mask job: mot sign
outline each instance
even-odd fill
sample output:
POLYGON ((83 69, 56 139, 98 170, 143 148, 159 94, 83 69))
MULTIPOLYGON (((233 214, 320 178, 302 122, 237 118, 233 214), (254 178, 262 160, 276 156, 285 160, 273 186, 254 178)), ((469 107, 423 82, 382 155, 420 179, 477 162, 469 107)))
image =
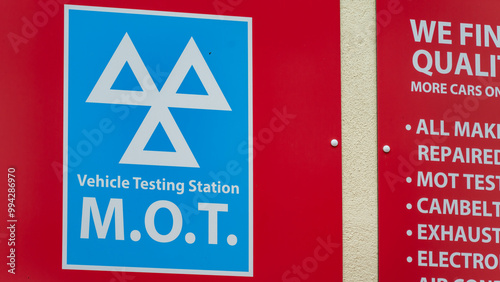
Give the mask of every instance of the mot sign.
POLYGON ((239 143, 252 147, 251 18, 243 18, 143 11, 66 5, 65 60, 65 161, 76 168, 64 173, 64 223, 63 268, 109 270, 118 266, 130 271, 241 275, 251 275, 253 232, 253 169, 252 159, 239 143), (147 65, 173 66, 165 79, 154 79, 148 71, 147 65), (220 173, 227 167, 231 168, 232 178, 220 173), (212 49, 221 53, 215 60, 210 54, 212 49), (206 60, 202 53, 204 49, 208 55, 206 60), (122 259, 116 261, 118 251, 122 259), (163 256, 163 252, 177 255, 163 256))
POLYGON ((2 168, 7 176, 5 190, 1 195, 7 213, 1 214, 0 244, 8 250, 3 259, 0 280, 15 281, 245 281, 336 281, 342 279, 340 91, 339 1, 324 1, 319 6, 282 5, 260 1, 106 1, 106 8, 91 1, 68 1, 43 0, 31 3, 7 3, 2 11, 3 50, 2 83, 11 96, 2 106, 2 128, 11 133, 2 141, 2 168))
POLYGON ((497 281, 500 276, 500 142, 500 118, 497 111, 500 106, 500 22, 497 16, 500 3, 493 1, 378 1, 378 51, 379 207, 379 269, 380 281, 457 282, 497 281))

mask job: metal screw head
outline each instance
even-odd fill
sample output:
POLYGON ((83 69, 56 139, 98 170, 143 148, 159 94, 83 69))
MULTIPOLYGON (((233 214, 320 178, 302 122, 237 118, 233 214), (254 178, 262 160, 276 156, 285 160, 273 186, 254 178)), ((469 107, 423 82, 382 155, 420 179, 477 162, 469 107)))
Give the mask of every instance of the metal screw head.
POLYGON ((331 146, 333 147, 337 147, 339 143, 337 139, 332 139, 331 142, 331 146))
POLYGON ((384 145, 386 146, 383 146, 383 150, 385 153, 389 153, 390 151, 390 147, 388 145, 384 145))

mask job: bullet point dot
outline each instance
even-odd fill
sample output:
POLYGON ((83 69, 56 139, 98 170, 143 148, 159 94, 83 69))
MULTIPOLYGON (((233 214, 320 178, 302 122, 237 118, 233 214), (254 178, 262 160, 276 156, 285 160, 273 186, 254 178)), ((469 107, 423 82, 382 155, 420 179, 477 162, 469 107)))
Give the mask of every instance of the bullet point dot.
POLYGON ((412 206, 409 202, 406 206, 408 210, 411 210, 412 208, 412 206))
POLYGON ((407 123, 406 128, 407 131, 411 130, 411 126, 412 125, 408 124, 407 123))
POLYGON ((412 178, 411 177, 407 177, 406 180, 407 183, 411 183, 412 182, 412 178))
POLYGON ((411 230, 407 230, 406 234, 409 236, 412 236, 412 231, 411 230))
POLYGON ((413 257, 409 256, 407 258, 407 262, 410 263, 411 263, 413 259, 411 258, 413 257))

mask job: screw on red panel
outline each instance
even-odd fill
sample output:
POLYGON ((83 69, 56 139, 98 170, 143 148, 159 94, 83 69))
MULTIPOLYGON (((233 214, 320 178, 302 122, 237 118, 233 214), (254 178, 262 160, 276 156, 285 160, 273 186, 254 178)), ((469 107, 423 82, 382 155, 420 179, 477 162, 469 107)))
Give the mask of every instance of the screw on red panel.
POLYGON ((383 150, 385 153, 389 153, 390 151, 390 147, 387 145, 386 144, 383 148, 383 150))
POLYGON ((332 139, 331 142, 331 146, 333 147, 337 147, 339 143, 337 139, 332 139))

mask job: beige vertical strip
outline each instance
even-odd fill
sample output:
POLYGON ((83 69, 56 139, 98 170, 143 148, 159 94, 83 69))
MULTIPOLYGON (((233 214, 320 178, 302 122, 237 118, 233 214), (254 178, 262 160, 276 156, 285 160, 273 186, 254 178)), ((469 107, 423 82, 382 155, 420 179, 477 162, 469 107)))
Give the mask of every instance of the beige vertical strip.
POLYGON ((344 281, 377 281, 378 277, 377 220, 377 150, 376 111, 376 21, 375 0, 341 0, 341 42, 342 116, 343 210, 343 267, 344 281))

